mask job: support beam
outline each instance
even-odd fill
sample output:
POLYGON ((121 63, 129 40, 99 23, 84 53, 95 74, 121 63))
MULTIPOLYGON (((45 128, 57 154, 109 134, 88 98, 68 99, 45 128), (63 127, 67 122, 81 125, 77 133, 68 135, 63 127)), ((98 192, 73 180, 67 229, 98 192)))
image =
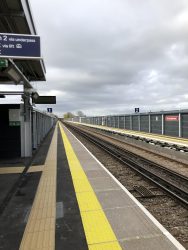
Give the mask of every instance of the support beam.
POLYGON ((22 11, 17 11, 13 10, 15 11, 11 11, 0 13, 0 18, 3 17, 25 17, 24 12, 22 11))

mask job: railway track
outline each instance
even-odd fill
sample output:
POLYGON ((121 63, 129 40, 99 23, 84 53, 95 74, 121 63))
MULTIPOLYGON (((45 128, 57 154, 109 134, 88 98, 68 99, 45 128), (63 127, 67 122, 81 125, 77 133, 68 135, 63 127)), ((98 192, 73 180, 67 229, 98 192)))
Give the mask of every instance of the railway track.
MULTIPOLYGON (((115 144, 104 139, 105 135, 101 136, 95 132, 85 132, 84 130, 66 123, 67 127, 73 130, 89 141, 102 149, 122 163, 128 166, 135 171, 140 174, 145 178, 156 184, 156 185, 164 190, 173 197, 174 197, 179 201, 188 209, 188 177, 184 176, 173 171, 167 168, 135 154, 115 144)), ((105 136, 108 137, 110 136, 105 136)))

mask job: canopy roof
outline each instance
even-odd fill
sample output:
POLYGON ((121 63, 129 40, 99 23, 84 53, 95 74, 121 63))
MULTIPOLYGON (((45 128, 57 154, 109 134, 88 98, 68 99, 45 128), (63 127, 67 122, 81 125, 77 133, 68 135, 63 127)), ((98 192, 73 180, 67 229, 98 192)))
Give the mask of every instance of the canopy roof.
MULTIPOLYGON (((37 35, 36 29, 34 23, 29 2, 28 0, 0 0, 0 33, 11 33, 20 34, 37 35)), ((13 60, 16 65, 22 72, 26 78, 30 81, 45 81, 45 66, 43 60, 25 60, 15 59, 13 60)), ((7 81, 10 83, 10 79, 6 76, 0 73, 0 81, 1 83, 7 81)))

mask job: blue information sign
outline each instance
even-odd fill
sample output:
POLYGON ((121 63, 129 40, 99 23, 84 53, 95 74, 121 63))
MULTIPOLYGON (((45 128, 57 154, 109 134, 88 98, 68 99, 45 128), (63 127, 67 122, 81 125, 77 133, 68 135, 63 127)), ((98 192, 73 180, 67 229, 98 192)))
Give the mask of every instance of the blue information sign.
POLYGON ((0 58, 15 58, 28 59, 32 59, 41 58, 40 45, 40 37, 38 36, 28 35, 10 34, 0 33, 0 58))
POLYGON ((135 108, 135 113, 139 113, 139 108, 135 108))
POLYGON ((47 108, 47 112, 52 113, 52 108, 47 108))

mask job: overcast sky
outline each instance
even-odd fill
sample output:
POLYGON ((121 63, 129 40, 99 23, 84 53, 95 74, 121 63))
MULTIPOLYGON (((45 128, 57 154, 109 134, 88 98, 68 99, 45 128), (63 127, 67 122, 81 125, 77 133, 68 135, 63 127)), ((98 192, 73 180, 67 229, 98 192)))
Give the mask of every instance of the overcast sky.
POLYGON ((47 82, 34 84, 40 94, 57 95, 57 106, 52 106, 55 112, 60 115, 68 111, 74 112, 80 110, 89 115, 96 115, 126 113, 132 113, 135 107, 140 107, 140 111, 150 111, 188 108, 188 0, 55 0, 51 1, 41 0, 30 0, 31 5, 37 30, 42 39, 42 50, 47 72, 47 82))

